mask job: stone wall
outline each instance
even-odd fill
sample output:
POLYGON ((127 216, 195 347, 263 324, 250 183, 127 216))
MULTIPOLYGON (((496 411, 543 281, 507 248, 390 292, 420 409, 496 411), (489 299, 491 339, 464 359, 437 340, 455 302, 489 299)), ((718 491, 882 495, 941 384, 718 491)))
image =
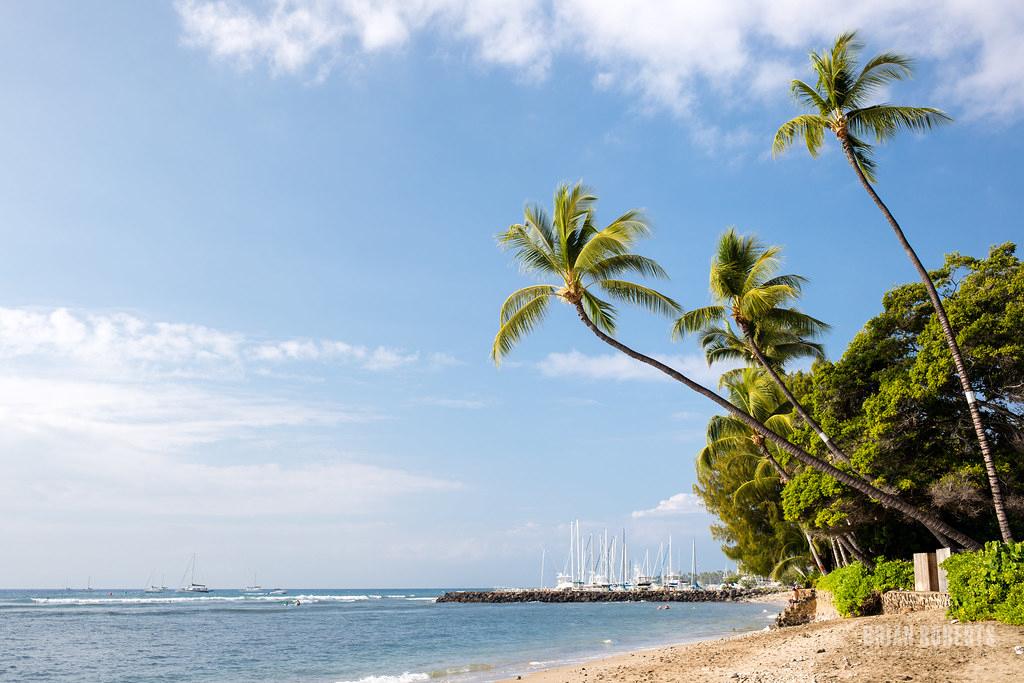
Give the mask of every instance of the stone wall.
POLYGON ((911 612, 936 609, 949 609, 949 597, 948 593, 932 591, 923 592, 903 591, 888 591, 882 595, 882 614, 903 614, 911 612))
POLYGON ((819 590, 816 593, 816 597, 814 613, 814 621, 826 621, 841 618, 834 605, 831 593, 827 591, 819 590))
POLYGON ((815 591, 809 590, 803 592, 800 599, 791 598, 786 608, 776 617, 775 626, 779 628, 807 624, 814 620, 816 609, 816 602, 815 591))

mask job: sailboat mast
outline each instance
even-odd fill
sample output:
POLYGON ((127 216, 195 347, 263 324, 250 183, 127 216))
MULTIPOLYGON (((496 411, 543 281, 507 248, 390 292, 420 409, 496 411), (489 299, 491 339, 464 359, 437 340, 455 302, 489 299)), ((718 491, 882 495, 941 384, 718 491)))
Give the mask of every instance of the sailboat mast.
POLYGON ((695 587, 697 582, 696 581, 696 572, 695 549, 695 539, 691 539, 691 585, 695 587))

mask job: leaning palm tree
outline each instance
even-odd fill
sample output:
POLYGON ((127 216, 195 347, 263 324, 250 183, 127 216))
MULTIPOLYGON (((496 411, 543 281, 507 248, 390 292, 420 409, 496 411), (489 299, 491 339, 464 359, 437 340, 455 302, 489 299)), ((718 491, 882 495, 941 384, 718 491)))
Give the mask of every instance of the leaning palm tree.
POLYGON ((960 383, 967 402, 989 481, 995 511, 1003 541, 1009 542, 1013 540, 1005 510, 1002 490, 974 391, 955 335, 934 283, 894 216, 874 189, 876 165, 872 157, 873 149, 869 137, 878 143, 888 140, 901 130, 923 131, 952 120, 946 113, 931 107, 917 107, 868 103, 880 88, 911 75, 912 59, 895 53, 882 53, 870 59, 858 70, 857 57, 863 45, 857 41, 855 31, 838 36, 831 50, 819 54, 811 52, 810 57, 816 81, 814 87, 800 80, 792 80, 791 91, 795 98, 810 111, 782 124, 774 137, 773 154, 781 154, 801 136, 811 156, 818 156, 827 130, 834 134, 862 186, 885 217, 925 287, 950 350, 960 383))
POLYGON ((760 365, 769 375, 804 422, 813 430, 836 459, 845 463, 851 462, 848 455, 834 443, 792 393, 780 375, 784 362, 802 357, 823 358, 823 348, 812 339, 828 329, 827 324, 786 305, 796 300, 806 279, 794 274, 778 275, 781 249, 775 246, 765 246, 752 236, 740 236, 732 227, 721 236, 710 270, 710 290, 715 303, 685 313, 675 323, 672 334, 679 339, 687 333, 702 332, 701 342, 709 363, 728 358, 737 358, 760 365), (743 338, 738 338, 728 321, 730 317, 740 330, 743 338))
POLYGON ((513 292, 501 307, 498 331, 492 347, 492 357, 496 364, 524 337, 543 321, 553 301, 559 300, 572 306, 580 320, 598 339, 630 357, 651 367, 716 403, 801 463, 831 476, 838 481, 971 549, 981 547, 977 542, 930 513, 926 512, 847 473, 799 448, 716 393, 662 362, 635 350, 614 338, 616 311, 613 303, 599 296, 598 292, 615 301, 638 305, 656 313, 672 315, 680 311, 675 301, 651 288, 618 278, 629 273, 652 277, 665 277, 665 271, 652 259, 632 253, 634 242, 650 233, 648 226, 639 211, 629 211, 601 229, 595 226, 594 205, 597 199, 580 185, 561 185, 555 192, 553 217, 549 217, 539 206, 527 206, 522 223, 513 224, 498 237, 499 245, 513 250, 524 271, 557 279, 557 284, 536 284, 513 292))

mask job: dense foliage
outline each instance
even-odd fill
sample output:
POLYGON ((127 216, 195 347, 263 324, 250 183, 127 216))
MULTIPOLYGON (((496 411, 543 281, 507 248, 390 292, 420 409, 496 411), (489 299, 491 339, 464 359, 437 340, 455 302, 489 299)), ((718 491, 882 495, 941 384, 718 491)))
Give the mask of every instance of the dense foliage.
POLYGON ((889 590, 907 590, 913 588, 913 566, 911 562, 901 560, 883 561, 877 562, 873 572, 857 561, 840 568, 817 580, 817 588, 831 592, 835 609, 843 616, 857 616, 871 613, 877 608, 879 594, 889 590))
POLYGON ((1015 625, 1024 625, 1024 542, 1010 544, 989 542, 982 551, 960 553, 952 556, 942 563, 947 572, 951 616, 967 621, 994 619, 1015 625))
MULTIPOLYGON (((866 323, 837 362, 817 361, 810 371, 790 374, 785 378, 792 393, 852 461, 836 465, 895 491, 916 506, 937 510, 948 522, 981 540, 999 537, 982 462, 966 404, 956 378, 950 355, 921 283, 901 285, 884 294, 882 312, 866 323)), ((835 540, 863 549, 864 555, 910 558, 910 554, 946 545, 918 525, 911 524, 825 474, 804 467, 779 452, 777 457, 788 474, 788 481, 752 487, 760 499, 735 501, 728 494, 758 477, 757 462, 698 478, 695 491, 723 522, 714 529, 727 555, 753 571, 764 572, 770 559, 794 554, 793 540, 804 530, 814 539, 828 569, 848 563, 850 553, 836 546, 835 540)), ((985 260, 951 253, 942 268, 933 272, 969 367, 1004 488, 1011 525, 1024 530, 1024 417, 1024 268, 1011 243, 993 247, 985 260)), ((829 455, 818 436, 794 414, 788 439, 822 458, 829 455)), ((812 567, 806 542, 802 550, 807 568, 812 567)))

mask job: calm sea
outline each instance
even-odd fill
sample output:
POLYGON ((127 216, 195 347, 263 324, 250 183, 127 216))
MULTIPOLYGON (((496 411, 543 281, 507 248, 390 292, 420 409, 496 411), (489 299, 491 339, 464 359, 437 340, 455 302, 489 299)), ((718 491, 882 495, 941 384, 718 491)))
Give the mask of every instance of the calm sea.
POLYGON ((0 681, 170 682, 175 681, 226 682, 399 683, 433 680, 476 683, 628 650, 765 628, 777 608, 770 605, 740 603, 674 604, 670 610, 657 610, 655 604, 528 604, 496 605, 436 604, 433 599, 443 591, 410 589, 322 590, 291 589, 286 596, 247 596, 235 591, 216 591, 205 595, 147 594, 137 591, 0 590, 0 681))

